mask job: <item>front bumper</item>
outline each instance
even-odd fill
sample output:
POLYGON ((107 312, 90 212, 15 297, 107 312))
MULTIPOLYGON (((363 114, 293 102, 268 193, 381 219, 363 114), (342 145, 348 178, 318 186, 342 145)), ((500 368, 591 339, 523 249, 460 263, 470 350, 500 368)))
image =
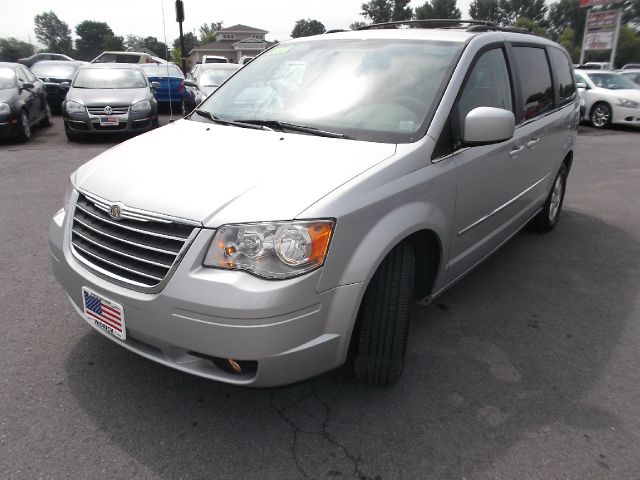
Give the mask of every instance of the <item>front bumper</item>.
POLYGON ((131 111, 124 114, 116 115, 110 115, 118 118, 118 126, 106 126, 100 125, 100 118, 106 115, 95 115, 87 112, 70 114, 65 111, 63 113, 65 128, 74 133, 80 133, 96 135, 102 134, 121 133, 143 132, 152 129, 155 125, 157 121, 157 112, 153 109, 149 112, 139 113, 131 111))
POLYGON ((613 110, 613 114, 612 123, 617 124, 629 125, 636 126, 640 126, 640 108, 628 108, 619 106, 615 106, 613 110))
POLYGON ((351 332, 361 297, 361 284, 342 286, 320 293, 316 292, 321 271, 284 281, 266 281, 245 273, 202 268, 202 256, 215 231, 202 229, 162 291, 158 293, 142 293, 115 284, 89 269, 73 255, 69 243, 71 220, 62 209, 54 217, 49 228, 49 244, 54 275, 66 291, 74 308, 83 318, 81 292, 83 285, 123 306, 128 339, 122 341, 93 326, 98 331, 120 345, 156 362, 203 377, 235 384, 257 387, 279 386, 305 379, 340 366, 346 359, 351 332), (211 357, 244 361, 257 361, 257 370, 246 374, 236 374, 217 367, 211 357))
POLYGON ((9 138, 14 137, 22 132, 22 129, 18 120, 16 116, 12 114, 10 115, 5 115, 0 121, 0 138, 9 138))

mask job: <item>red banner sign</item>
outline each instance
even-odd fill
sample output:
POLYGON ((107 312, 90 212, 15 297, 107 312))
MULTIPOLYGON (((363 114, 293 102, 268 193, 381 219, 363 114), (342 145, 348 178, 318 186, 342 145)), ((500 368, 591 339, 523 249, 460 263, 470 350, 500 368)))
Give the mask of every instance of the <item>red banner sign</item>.
POLYGON ((620 0, 580 0, 579 7, 582 8, 605 5, 615 4, 622 3, 622 1, 620 0))

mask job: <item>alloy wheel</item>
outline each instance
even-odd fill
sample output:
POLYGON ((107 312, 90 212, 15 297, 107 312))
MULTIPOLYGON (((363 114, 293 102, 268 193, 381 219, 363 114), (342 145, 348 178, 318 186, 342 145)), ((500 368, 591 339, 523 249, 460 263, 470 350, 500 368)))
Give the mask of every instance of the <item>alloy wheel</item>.
POLYGON ((592 121, 593 125, 599 128, 603 127, 608 124, 610 116, 609 108, 605 105, 600 104, 596 106, 593 111, 592 116, 592 121))
POLYGON ((562 175, 558 175, 553 187, 550 204, 549 211, 549 222, 554 223, 559 212, 563 194, 564 188, 564 178, 562 175))

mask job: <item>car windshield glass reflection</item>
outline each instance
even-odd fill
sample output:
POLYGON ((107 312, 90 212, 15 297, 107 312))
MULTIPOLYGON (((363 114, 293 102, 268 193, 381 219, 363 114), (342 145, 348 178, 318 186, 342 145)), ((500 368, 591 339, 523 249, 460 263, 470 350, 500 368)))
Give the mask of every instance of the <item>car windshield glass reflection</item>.
POLYGON ((68 79, 72 78, 75 73, 76 69, 74 67, 70 66, 45 65, 43 66, 37 63, 30 68, 33 74, 40 78, 44 78, 46 77, 62 79, 68 79))
POLYGON ((8 68, 0 68, 0 89, 7 89, 16 87, 16 81, 15 74, 13 70, 8 68))
POLYGON ((404 40, 372 40, 365 41, 358 40, 331 40, 299 42, 275 47, 245 67, 199 107, 224 120, 242 120, 278 121, 310 126, 318 129, 344 133, 353 138, 382 138, 385 133, 409 139, 422 125, 460 47, 459 43, 404 40))
POLYGON ((235 72, 230 70, 226 71, 217 71, 209 70, 202 73, 200 82, 202 86, 219 86, 231 76, 235 72))
POLYGON ((589 77, 597 87, 613 90, 628 89, 639 89, 639 86, 630 80, 621 75, 612 73, 589 73, 589 77))
POLYGON ((77 88, 98 89, 118 89, 143 88, 147 85, 144 75, 141 71, 132 69, 97 69, 85 69, 79 71, 73 83, 73 87, 77 88))

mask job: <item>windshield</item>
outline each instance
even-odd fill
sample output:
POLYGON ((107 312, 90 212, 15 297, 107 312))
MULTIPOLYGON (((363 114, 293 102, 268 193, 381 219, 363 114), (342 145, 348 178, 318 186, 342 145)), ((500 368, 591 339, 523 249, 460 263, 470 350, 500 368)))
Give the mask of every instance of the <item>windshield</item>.
POLYGON ((360 39, 348 40, 333 40, 298 42, 276 46, 247 65, 233 78, 206 100, 199 108, 222 120, 270 120, 299 124, 343 134, 356 139, 394 143, 415 141, 417 132, 440 99, 436 98, 462 45, 458 43, 429 41, 360 39))
POLYGON ((636 89, 640 88, 638 85, 621 75, 613 73, 591 73, 587 75, 597 87, 613 90, 628 89, 636 89))
POLYGON ((0 68, 0 89, 7 89, 14 88, 17 86, 16 82, 16 78, 14 70, 9 68, 0 68))
POLYGON ((32 73, 38 77, 43 78, 48 77, 62 79, 70 79, 74 76, 76 69, 75 67, 67 65, 43 65, 39 63, 35 63, 31 68, 32 73))
POLYGON ((148 77, 172 77, 183 78, 182 72, 177 66, 164 64, 162 65, 149 64, 145 64, 141 66, 148 77))
POLYGON ((200 80, 200 84, 203 86, 219 86, 238 70, 226 69, 224 70, 204 70, 201 75, 200 80))
POLYGON ((80 69, 73 83, 73 87, 79 88, 98 89, 116 89, 143 88, 147 86, 146 80, 143 73, 139 70, 133 69, 116 68, 110 69, 95 68, 91 69, 80 69))

